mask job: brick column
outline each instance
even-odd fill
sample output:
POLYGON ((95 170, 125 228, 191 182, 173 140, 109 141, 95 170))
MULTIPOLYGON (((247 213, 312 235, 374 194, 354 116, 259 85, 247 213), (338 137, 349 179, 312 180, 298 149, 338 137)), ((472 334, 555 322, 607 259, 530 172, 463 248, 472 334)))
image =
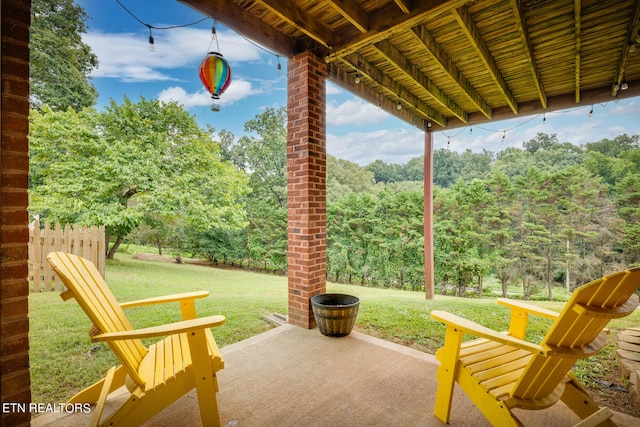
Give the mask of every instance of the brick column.
MULTIPOLYGON (((28 162, 29 68, 29 48, 30 2, 18 0, 0 0, 0 31, 1 37, 0 58, 1 93, 0 106, 0 279, 0 359, 1 403, 29 403, 31 399, 30 389, 28 325, 28 297, 29 291, 27 279, 28 241, 28 216, 27 212, 28 162)), ((13 410, 0 412, 0 425, 29 426, 30 416, 28 411, 13 410)))
POLYGON ((288 139, 287 143, 288 207, 288 314, 290 323, 306 328, 312 328, 316 325, 309 298, 326 291, 326 129, 325 122, 326 110, 325 90, 326 62, 312 53, 306 52, 289 59, 288 64, 288 139))

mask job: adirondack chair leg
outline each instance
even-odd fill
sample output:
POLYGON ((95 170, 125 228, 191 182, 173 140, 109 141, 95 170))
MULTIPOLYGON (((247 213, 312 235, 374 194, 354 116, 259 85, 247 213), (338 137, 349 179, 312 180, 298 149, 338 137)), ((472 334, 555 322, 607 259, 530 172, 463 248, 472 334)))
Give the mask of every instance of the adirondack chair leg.
POLYGON ((458 382, 460 386, 477 407, 493 426, 508 427, 523 427, 524 425, 512 412, 504 401, 497 401, 489 394, 477 382, 472 376, 463 370, 458 376, 458 382))
MULTIPOLYGON (((86 388, 75 395, 69 400, 69 403, 88 403, 92 404, 97 402, 104 387, 105 382, 107 378, 106 377, 101 380, 86 388)), ((125 384, 126 374, 125 368, 121 365, 114 370, 113 379, 107 393, 110 393, 119 388, 125 384)))
MULTIPOLYGON (((570 380, 565 385, 565 389, 561 399, 568 407, 582 419, 585 419, 599 411, 601 409, 594 401, 588 392, 573 376, 569 374, 570 380)), ((607 419, 598 425, 602 427, 616 427, 615 423, 609 419, 607 419)))
POLYGON ((100 419, 102 415, 107 398, 110 391, 116 370, 116 367, 112 367, 108 372, 104 380, 104 385, 97 402, 96 406, 90 425, 91 427, 95 427, 99 426, 100 419))
POLYGON ((211 365, 206 334, 204 330, 198 330, 188 334, 189 347, 193 363, 193 373, 196 386, 199 406, 203 427, 221 427, 221 422, 218 409, 216 394, 217 390, 217 379, 211 365))
POLYGON ((437 382, 438 382, 434 412, 435 416, 445 423, 449 422, 454 386, 457 373, 458 359, 460 348, 462 342, 463 332, 455 327, 448 326, 446 332, 444 346, 435 355, 440 362, 437 372, 437 382))

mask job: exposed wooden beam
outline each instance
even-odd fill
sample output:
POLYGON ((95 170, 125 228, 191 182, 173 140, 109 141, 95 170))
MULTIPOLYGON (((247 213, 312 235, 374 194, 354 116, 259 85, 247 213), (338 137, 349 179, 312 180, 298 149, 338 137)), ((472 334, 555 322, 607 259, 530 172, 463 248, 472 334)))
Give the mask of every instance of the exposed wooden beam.
POLYGON ((426 21, 435 19, 439 16, 465 4, 469 0, 432 0, 430 1, 419 1, 417 6, 408 13, 402 13, 394 3, 390 3, 384 7, 369 15, 369 30, 365 33, 361 33, 352 28, 346 28, 336 34, 334 38, 333 50, 331 54, 324 59, 330 62, 352 53, 367 45, 380 41, 395 33, 408 30, 426 21))
POLYGON ((329 0, 330 5, 361 32, 365 33, 369 30, 368 16, 365 10, 352 0, 329 0))
POLYGON ((536 87, 541 104, 543 108, 547 108, 547 98, 536 62, 531 43, 528 28, 525 19, 523 9, 520 3, 520 0, 510 0, 511 6, 513 10, 515 21, 521 40, 525 56, 527 57, 527 63, 532 76, 534 86, 536 87))
POLYGON ((430 54, 443 71, 447 73, 451 78, 466 95, 487 118, 491 118, 492 112, 491 108, 483 98, 479 95, 475 89, 458 69, 453 62, 436 41, 424 26, 419 26, 412 29, 411 31, 414 36, 430 54))
POLYGON ((233 3, 225 0, 179 0, 184 4, 194 9, 207 16, 214 18, 235 31, 253 40, 272 51, 284 57, 291 57, 295 52, 295 41, 280 32, 243 8, 239 7, 233 3))
POLYGON ((360 89, 358 86, 367 86, 367 82, 371 83, 377 93, 385 93, 387 98, 393 103, 393 109, 397 109, 397 104, 399 100, 405 109, 414 110, 417 116, 423 116, 444 127, 447 121, 446 117, 414 95, 410 91, 382 72, 363 58, 352 56, 343 58, 337 63, 343 68, 347 68, 351 73, 352 77, 349 80, 355 88, 349 91, 357 94, 360 89), (355 70, 357 69, 360 75, 361 81, 359 85, 355 83, 355 70))
POLYGON ((291 0, 257 0, 273 13, 311 38, 322 45, 333 45, 333 32, 328 28, 317 21, 312 19, 301 11, 299 7, 291 0))
POLYGON ((407 14, 410 12, 410 8, 409 1, 407 0, 394 0, 397 6, 406 14, 407 14))
POLYGON ((575 0, 574 5, 574 15, 575 35, 574 33, 575 41, 575 95, 576 103, 580 103, 581 77, 581 36, 582 16, 581 11, 582 7, 581 0, 575 0))
MULTIPOLYGON (((548 104, 547 109, 543 109, 538 100, 519 103, 519 111, 518 116, 515 116, 509 106, 498 107, 493 109, 493 115, 492 119, 488 119, 479 112, 469 113, 469 121, 465 123, 453 118, 447 121, 446 129, 441 127, 434 122, 433 127, 433 131, 449 130, 467 126, 472 126, 505 120, 534 115, 540 115, 555 111, 565 110, 570 108, 574 109, 581 105, 585 107, 584 114, 588 115, 588 109, 590 105, 609 102, 618 99, 626 99, 640 96, 640 80, 629 81, 629 89, 627 90, 618 92, 617 97, 612 97, 610 87, 582 90, 581 97, 581 104, 576 104, 573 92, 563 95, 548 97, 548 104)), ((547 121, 552 119, 547 114, 547 121)))
POLYGON ((637 38, 640 25, 640 1, 636 1, 632 18, 629 22, 629 24, 623 46, 621 50, 621 54, 619 59, 615 75, 612 90, 612 96, 616 96, 621 88, 622 83, 625 78, 626 67, 630 51, 631 39, 635 33, 637 38))
POLYGON ((452 100, 429 79, 423 73, 419 72, 413 64, 387 40, 376 43, 374 46, 383 57, 392 65, 415 83, 421 87, 438 103, 447 110, 464 122, 467 122, 467 113, 457 104, 452 100))
POLYGON ((518 106, 514 96, 504 79, 494 59, 488 49, 469 13, 467 7, 461 7, 451 11, 472 45, 478 54, 479 59, 483 62, 487 70, 503 95, 514 114, 518 114, 518 106))
POLYGON ((381 96, 377 91, 362 83, 356 84, 353 78, 353 74, 340 68, 336 62, 328 64, 328 76, 331 82, 337 85, 370 103, 374 105, 378 105, 381 109, 407 123, 414 125, 420 129, 425 130, 430 127, 435 123, 444 127, 447 121, 441 116, 442 123, 439 123, 432 119, 419 114, 417 115, 407 108, 397 109, 397 102, 387 97, 381 96))

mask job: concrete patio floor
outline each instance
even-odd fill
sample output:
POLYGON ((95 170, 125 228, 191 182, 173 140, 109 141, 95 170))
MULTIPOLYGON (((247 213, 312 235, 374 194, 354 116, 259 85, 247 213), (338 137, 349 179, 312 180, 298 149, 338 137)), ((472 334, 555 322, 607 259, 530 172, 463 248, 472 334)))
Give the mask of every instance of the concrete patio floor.
MULTIPOLYGON (((432 415, 435 397, 437 360, 431 355, 355 332, 344 338, 329 338, 321 335, 318 329, 308 330, 293 326, 285 325, 249 339, 220 349, 225 360, 225 369, 218 373, 219 387, 218 400, 223 426, 258 427, 414 426, 446 426, 432 415)), ((144 426, 175 427, 200 425, 196 394, 192 391, 147 422, 144 426)), ((571 426, 580 420, 564 404, 560 403, 544 411, 517 411, 518 416, 526 426, 571 426)), ((488 422, 458 387, 455 395, 450 426, 489 426, 488 422)), ((47 414, 32 418, 32 427, 68 427, 88 425, 92 414, 47 414)), ((614 412, 614 420, 619 426, 629 427, 640 426, 640 419, 614 412)), ((111 398, 114 407, 123 396, 116 391, 111 398)), ((113 408, 107 407, 105 414, 113 408)))

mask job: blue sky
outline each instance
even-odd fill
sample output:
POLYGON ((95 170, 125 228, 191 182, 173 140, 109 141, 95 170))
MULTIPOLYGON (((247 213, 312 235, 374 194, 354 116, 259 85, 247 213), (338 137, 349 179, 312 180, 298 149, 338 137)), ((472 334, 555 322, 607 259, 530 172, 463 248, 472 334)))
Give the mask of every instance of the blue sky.
MULTIPOLYGON (((149 50, 149 30, 130 15, 114 0, 75 0, 90 15, 88 32, 83 38, 98 57, 100 65, 92 74, 92 81, 99 91, 98 110, 108 103, 111 98, 120 103, 125 95, 135 102, 141 97, 179 102, 196 117, 201 126, 211 125, 217 130, 229 130, 238 138, 244 134, 244 124, 269 107, 286 106, 286 58, 281 58, 260 48, 218 22, 217 35, 220 51, 229 62, 233 73, 232 83, 221 97, 221 112, 212 112, 210 95, 204 89, 198 77, 198 65, 208 51, 218 49, 211 36, 212 18, 194 26, 164 30, 153 30, 155 52, 149 50), (282 66, 282 73, 278 74, 278 60, 282 66)), ((591 106, 536 116, 528 116, 470 128, 460 128, 434 134, 435 149, 444 147, 461 152, 467 149, 475 151, 487 150, 497 152, 511 146, 521 147, 522 143, 535 137, 537 133, 557 134, 559 141, 579 144, 609 138, 625 133, 632 135, 640 134, 640 98, 594 105, 590 116, 591 106)), ((381 111, 376 107, 329 83, 327 87, 327 150, 329 154, 365 165, 377 159, 390 163, 402 163, 423 154, 424 134, 419 130, 381 111)), ((203 18, 200 14, 176 0, 119 0, 142 22, 158 27, 188 24, 203 18)))

